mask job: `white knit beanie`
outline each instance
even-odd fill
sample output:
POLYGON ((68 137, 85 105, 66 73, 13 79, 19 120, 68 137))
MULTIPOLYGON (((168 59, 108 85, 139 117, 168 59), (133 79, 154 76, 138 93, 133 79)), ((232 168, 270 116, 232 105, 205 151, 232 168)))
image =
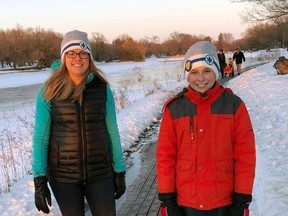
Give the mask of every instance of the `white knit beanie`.
POLYGON ((209 68, 213 70, 216 76, 216 80, 220 77, 221 73, 220 71, 219 62, 217 54, 217 50, 216 48, 211 42, 207 41, 202 41, 194 44, 189 48, 184 57, 184 68, 185 78, 188 82, 188 76, 191 70, 198 67, 203 66, 209 68), (186 68, 188 66, 186 65, 191 65, 189 69, 190 69, 188 72, 186 68))
POLYGON ((64 57, 65 53, 71 50, 76 49, 80 49, 90 54, 90 58, 93 59, 92 55, 92 51, 89 40, 88 39, 87 34, 86 32, 82 32, 77 30, 73 30, 73 31, 68 32, 65 34, 61 44, 61 61, 64 62, 64 57))

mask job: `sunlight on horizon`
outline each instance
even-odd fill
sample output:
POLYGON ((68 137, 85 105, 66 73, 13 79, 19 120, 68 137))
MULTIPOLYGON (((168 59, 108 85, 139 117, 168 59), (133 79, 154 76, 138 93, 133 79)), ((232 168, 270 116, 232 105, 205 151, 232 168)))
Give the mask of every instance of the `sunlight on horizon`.
POLYGON ((153 1, 153 0, 142 1, 138 0, 133 1, 129 0, 115 1, 117 0, 110 0, 98 2, 91 0, 87 0, 82 2, 71 0, 69 2, 53 0, 47 1, 42 0, 35 2, 30 0, 26 1, 11 0, 1 3, 1 16, 6 18, 0 20, 0 30, 15 28, 17 24, 24 28, 33 28, 40 27, 44 29, 51 29, 62 34, 74 29, 85 31, 91 36, 93 32, 102 33, 110 42, 121 35, 127 34, 136 39, 140 39, 146 37, 158 36, 161 41, 169 37, 171 33, 176 32, 194 35, 201 35, 210 36, 214 39, 217 39, 219 33, 231 33, 235 39, 240 38, 242 33, 247 29, 248 25, 242 23, 240 16, 244 11, 246 4, 232 3, 228 0, 220 0, 216 1, 210 0, 200 2, 193 0, 180 0, 176 1, 166 0, 153 1))

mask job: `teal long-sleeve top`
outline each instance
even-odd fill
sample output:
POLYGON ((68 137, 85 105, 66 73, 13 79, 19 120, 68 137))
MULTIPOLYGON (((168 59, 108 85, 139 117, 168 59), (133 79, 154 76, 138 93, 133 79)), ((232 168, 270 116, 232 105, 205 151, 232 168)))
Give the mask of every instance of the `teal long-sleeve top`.
MULTIPOLYGON (((45 86, 43 85, 40 89, 36 100, 35 123, 33 138, 33 154, 32 169, 34 177, 46 175, 48 160, 48 150, 50 133, 51 121, 50 111, 51 109, 51 102, 44 100, 43 95, 44 90, 45 86)), ((106 113, 106 123, 107 127, 110 152, 112 153, 112 161, 115 172, 121 172, 126 171, 126 167, 124 162, 120 138, 117 121, 115 109, 115 104, 113 95, 111 89, 107 83, 106 92, 107 90, 106 113)), ((87 82, 90 82, 93 78, 94 74, 90 74, 88 77, 87 82)))

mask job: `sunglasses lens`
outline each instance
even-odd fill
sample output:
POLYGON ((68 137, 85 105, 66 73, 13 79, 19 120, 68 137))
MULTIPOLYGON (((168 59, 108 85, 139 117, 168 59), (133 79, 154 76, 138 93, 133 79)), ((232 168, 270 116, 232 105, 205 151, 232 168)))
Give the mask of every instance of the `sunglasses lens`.
POLYGON ((192 64, 190 60, 187 60, 185 64, 185 70, 188 72, 191 70, 192 64))

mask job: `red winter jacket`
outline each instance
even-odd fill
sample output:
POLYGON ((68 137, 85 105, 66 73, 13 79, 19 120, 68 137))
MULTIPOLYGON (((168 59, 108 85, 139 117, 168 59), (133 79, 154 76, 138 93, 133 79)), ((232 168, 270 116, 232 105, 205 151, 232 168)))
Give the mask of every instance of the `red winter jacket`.
POLYGON ((232 196, 234 192, 246 194, 252 194, 253 185, 255 174, 255 162, 256 160, 254 135, 249 115, 243 102, 238 96, 234 95, 230 89, 225 89, 216 82, 214 87, 204 94, 197 93, 188 86, 187 91, 171 99, 166 103, 161 125, 160 129, 156 155, 157 159, 157 181, 159 193, 168 193, 177 192, 177 204, 201 210, 209 210, 228 205, 232 203, 232 196))

